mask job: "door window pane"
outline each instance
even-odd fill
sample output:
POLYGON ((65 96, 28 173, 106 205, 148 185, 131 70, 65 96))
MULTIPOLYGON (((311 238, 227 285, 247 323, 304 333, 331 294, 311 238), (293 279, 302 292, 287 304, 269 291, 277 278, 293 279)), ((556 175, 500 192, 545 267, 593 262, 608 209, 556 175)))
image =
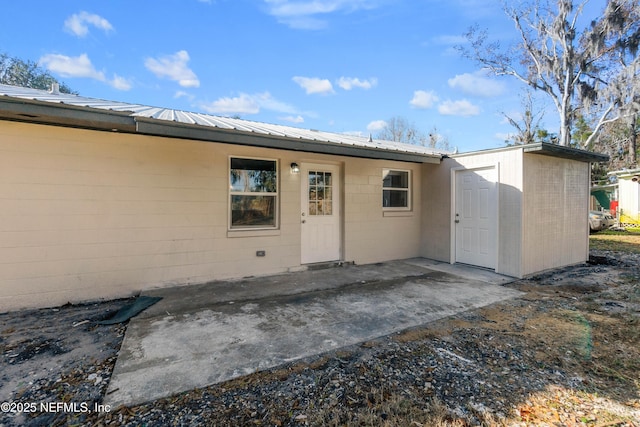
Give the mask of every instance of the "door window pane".
POLYGON ((309 200, 309 215, 332 215, 332 197, 333 193, 332 188, 332 176, 331 172, 313 171, 309 171, 308 179, 309 185, 308 192, 309 200))

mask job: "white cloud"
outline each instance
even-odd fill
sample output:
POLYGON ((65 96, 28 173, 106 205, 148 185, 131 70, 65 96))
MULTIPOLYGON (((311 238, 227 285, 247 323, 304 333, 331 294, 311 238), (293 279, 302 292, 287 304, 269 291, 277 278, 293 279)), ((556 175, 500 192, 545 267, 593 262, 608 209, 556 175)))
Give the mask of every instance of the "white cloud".
POLYGON ((316 17, 319 16, 340 12, 347 13, 363 9, 372 9, 377 7, 381 0, 270 0, 264 0, 269 14, 275 17, 281 23, 297 29, 321 29, 327 27, 327 21, 316 17))
POLYGON ((466 99, 455 101, 448 100, 443 102, 438 106, 438 110, 440 114, 444 115, 463 116, 472 116, 480 114, 480 110, 478 106, 474 105, 466 99))
POLYGON ((303 117, 299 115, 295 116, 291 116, 281 117, 280 119, 285 121, 297 124, 304 123, 304 121, 305 121, 303 117))
POLYGON ((258 104, 249 94, 241 94, 237 97, 224 97, 210 103, 203 103, 199 106, 206 111, 213 114, 256 114, 261 110, 258 104))
POLYGON ((448 85, 452 88, 457 89, 468 95, 484 97, 488 97, 499 96, 505 92, 505 87, 503 83, 487 77, 486 72, 482 70, 472 73, 464 73, 448 80, 448 85))
POLYGON ((127 91, 131 89, 132 85, 131 81, 123 77, 119 76, 115 73, 113 79, 109 82, 112 87, 119 90, 127 91))
POLYGON ((58 54, 48 54, 43 56, 39 59, 38 64, 46 68, 50 71, 66 78, 89 78, 103 82, 108 84, 116 89, 126 91, 131 89, 132 85, 131 81, 114 73, 112 80, 107 79, 104 72, 96 70, 87 54, 82 54, 78 57, 74 57, 58 54))
POLYGON ((177 81, 180 86, 185 87, 199 87, 200 83, 197 75, 186 65, 190 59, 187 50, 181 50, 172 55, 167 55, 156 58, 147 58, 145 61, 145 67, 159 78, 167 78, 174 81, 177 81))
POLYGON ((65 77, 81 77, 90 78, 102 81, 106 80, 104 73, 95 69, 87 54, 82 54, 77 57, 73 57, 57 54, 48 54, 41 57, 37 63, 42 66, 53 72, 65 77))
POLYGON ((133 85, 130 79, 127 79, 122 77, 115 74, 114 75, 113 79, 105 81, 107 83, 115 89, 123 91, 127 91, 131 89, 133 85))
POLYGON ((377 85, 377 79, 373 78, 362 80, 358 78, 344 77, 340 77, 338 80, 338 84, 342 89, 346 90, 350 90, 354 88, 361 88, 367 90, 377 85))
POLYGON ((185 91, 179 90, 174 94, 174 98, 176 99, 185 98, 190 101, 192 101, 196 98, 195 97, 194 95, 187 92, 185 91))
POLYGON ((267 91, 262 93, 253 94, 241 93, 235 97, 222 97, 215 101, 208 103, 200 103, 199 106, 210 114, 257 114, 263 109, 294 115, 298 114, 297 110, 292 106, 286 103, 277 100, 267 91))
POLYGON ((298 114, 297 109, 289 104, 283 102, 276 99, 268 92, 262 92, 251 96, 260 107, 265 109, 282 113, 291 114, 298 114))
POLYGON ((65 20, 64 25, 65 30, 79 37, 85 37, 89 31, 88 25, 91 25, 106 32, 113 31, 113 28, 109 21, 96 14, 91 14, 85 11, 83 11, 77 14, 74 14, 65 20))
POLYGON ((325 94, 334 93, 333 87, 330 81, 326 79, 303 77, 299 76, 295 76, 292 80, 305 90, 307 94, 325 94))
POLYGON ((428 92, 422 90, 418 90, 414 92, 413 97, 410 102, 410 105, 415 108, 422 109, 428 109, 432 107, 439 99, 432 90, 428 92))
POLYGON ((379 131, 383 129, 387 126, 387 122, 383 120, 378 120, 370 122, 367 126, 367 130, 371 132, 375 132, 379 131))

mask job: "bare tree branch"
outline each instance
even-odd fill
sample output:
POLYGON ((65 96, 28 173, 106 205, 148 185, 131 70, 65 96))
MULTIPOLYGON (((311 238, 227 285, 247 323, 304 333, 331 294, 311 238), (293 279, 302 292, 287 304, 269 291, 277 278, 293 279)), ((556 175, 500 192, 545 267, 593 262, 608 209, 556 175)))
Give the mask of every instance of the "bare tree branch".
POLYGON ((640 9, 639 0, 608 0, 602 14, 594 19, 582 29, 578 28, 588 0, 577 2, 570 0, 531 0, 514 7, 504 4, 504 11, 514 23, 520 40, 511 50, 505 50, 496 42, 489 42, 487 32, 474 27, 466 34, 471 48, 459 48, 463 55, 474 60, 495 74, 512 76, 535 90, 544 92, 554 103, 560 123, 559 144, 570 145, 573 123, 577 114, 587 115, 593 119, 595 129, 591 138, 583 146, 591 146, 603 125, 623 118, 637 115, 640 110, 640 60, 637 55, 640 45, 640 9), (513 61, 519 55, 520 61, 513 61))

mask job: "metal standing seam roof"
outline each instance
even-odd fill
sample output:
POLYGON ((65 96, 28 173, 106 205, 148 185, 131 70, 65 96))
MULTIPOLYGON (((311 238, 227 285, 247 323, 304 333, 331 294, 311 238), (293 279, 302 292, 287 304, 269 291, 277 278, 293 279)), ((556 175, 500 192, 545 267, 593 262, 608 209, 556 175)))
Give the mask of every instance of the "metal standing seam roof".
POLYGON ((0 84, 0 97, 4 97, 58 104, 63 104, 86 109, 93 109, 124 113, 133 118, 146 118, 178 124, 193 125, 224 130, 244 132, 260 135, 350 146, 383 151, 404 153, 439 158, 448 153, 421 146, 392 141, 374 139, 360 136, 292 127, 213 115, 143 105, 97 99, 51 91, 46 91, 0 84))

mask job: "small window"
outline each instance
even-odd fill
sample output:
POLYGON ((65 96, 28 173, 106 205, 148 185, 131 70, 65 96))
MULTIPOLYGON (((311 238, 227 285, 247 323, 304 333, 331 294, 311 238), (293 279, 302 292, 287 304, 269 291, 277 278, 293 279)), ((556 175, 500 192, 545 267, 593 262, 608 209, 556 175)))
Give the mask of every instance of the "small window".
POLYGON ((276 160, 268 160, 241 158, 230 158, 230 225, 231 229, 244 228, 277 228, 277 199, 278 193, 277 164, 276 160))
POLYGON ((410 205, 411 195, 410 192, 411 188, 410 171, 392 170, 385 170, 383 172, 383 209, 390 210, 410 210, 410 205))

